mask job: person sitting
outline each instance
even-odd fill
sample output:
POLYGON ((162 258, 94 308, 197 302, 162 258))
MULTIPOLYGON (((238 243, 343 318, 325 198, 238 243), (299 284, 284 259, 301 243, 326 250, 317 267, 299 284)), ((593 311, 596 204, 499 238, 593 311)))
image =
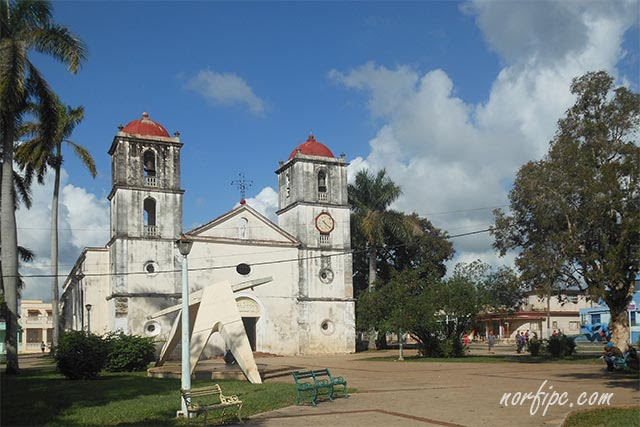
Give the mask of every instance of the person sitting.
POLYGON ((621 359, 624 358, 623 352, 610 341, 604 346, 604 356, 603 354, 604 359, 607 364, 607 371, 614 371, 614 363, 617 357, 621 359))

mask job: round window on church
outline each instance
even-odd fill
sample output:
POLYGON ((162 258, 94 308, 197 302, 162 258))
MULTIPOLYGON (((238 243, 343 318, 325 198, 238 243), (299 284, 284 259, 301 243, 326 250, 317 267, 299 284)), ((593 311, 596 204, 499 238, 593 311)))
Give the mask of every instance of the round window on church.
POLYGON ((149 261, 144 264, 143 268, 146 275, 152 277, 156 275, 157 275, 158 269, 158 268, 157 264, 153 261, 149 261))
POLYGON ((334 278, 334 274, 332 270, 328 268, 325 268, 320 271, 319 276, 320 279, 322 283, 328 284, 332 283, 332 282, 334 278))
POLYGON ((329 319, 325 319, 320 325, 322 333, 326 335, 331 335, 333 334, 335 330, 335 326, 333 322, 329 319))
POLYGON ((146 336, 150 336, 151 337, 159 335, 161 331, 161 327, 159 323, 156 321, 150 321, 145 324, 144 328, 144 332, 146 336))
POLYGON ((236 266, 236 270, 238 274, 242 275, 246 275, 250 274, 251 270, 251 266, 245 263, 241 263, 236 266))

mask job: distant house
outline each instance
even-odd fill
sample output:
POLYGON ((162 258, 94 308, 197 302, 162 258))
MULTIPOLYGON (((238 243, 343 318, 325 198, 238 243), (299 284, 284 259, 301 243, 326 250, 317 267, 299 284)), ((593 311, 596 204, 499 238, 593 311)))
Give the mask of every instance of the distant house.
POLYGON ((568 335, 578 335, 580 331, 580 311, 591 307, 596 304, 588 300, 586 296, 577 291, 567 290, 559 298, 556 294, 550 297, 540 297, 534 293, 529 293, 518 311, 510 313, 484 313, 478 317, 478 322, 481 326, 477 332, 481 336, 487 336, 488 331, 492 331, 495 335, 503 339, 515 339, 515 335, 518 331, 523 332, 529 331, 530 336, 534 333, 541 338, 545 338, 554 331, 568 335), (549 330, 547 333, 547 310, 549 314, 549 330))
POLYGON ((19 326, 22 332, 19 336, 18 341, 18 351, 22 353, 41 352, 41 343, 45 342, 48 348, 52 340, 53 331, 52 310, 52 304, 44 302, 40 300, 22 300, 20 306, 20 317, 18 320, 19 326))
MULTIPOLYGON (((599 335, 600 331, 610 329, 608 325, 611 319, 610 311, 607 305, 602 302, 596 306, 580 310, 581 334, 591 341, 597 341, 600 337, 599 335)), ((640 278, 635 281, 634 294, 631 302, 628 307, 628 311, 630 330, 630 343, 637 343, 640 339, 640 278)))

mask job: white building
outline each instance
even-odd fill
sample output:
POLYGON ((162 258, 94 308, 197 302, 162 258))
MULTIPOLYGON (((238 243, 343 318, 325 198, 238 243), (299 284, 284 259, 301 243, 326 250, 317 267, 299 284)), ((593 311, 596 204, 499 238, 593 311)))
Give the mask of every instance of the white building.
MULTIPOLYGON (((350 218, 347 200, 347 163, 343 154, 337 159, 329 149, 310 135, 307 141, 295 148, 286 162, 280 162, 277 170, 279 195, 278 225, 272 222, 242 201, 238 207, 199 227, 183 233, 195 241, 189 257, 189 282, 191 292, 225 279, 235 282, 271 277, 271 282, 236 295, 247 334, 254 350, 277 354, 308 354, 353 352, 355 343, 355 317, 352 283, 352 259, 350 253, 350 218)), ((112 189, 108 197, 111 203, 111 237, 104 248, 85 248, 65 282, 62 297, 62 311, 66 329, 87 329, 86 304, 91 304, 91 331, 97 333, 117 330, 166 339, 172 319, 148 320, 147 316, 179 302, 181 287, 181 258, 173 242, 182 234, 182 196, 184 192, 180 187, 180 150, 183 145, 177 132, 173 137, 145 113, 141 120, 134 120, 116 134, 109 150, 112 160, 112 189)), ((221 338, 213 334, 207 353, 223 351, 221 338)))
POLYGON ((517 311, 510 313, 485 313, 479 316, 479 323, 484 325, 484 331, 478 331, 485 336, 491 331, 500 338, 515 340, 515 333, 529 331, 530 335, 534 333, 540 338, 545 338, 554 331, 568 335, 580 335, 580 320, 579 309, 591 307, 595 304, 585 295, 577 291, 565 290, 560 299, 556 295, 548 297, 541 297, 532 292, 528 294, 517 311), (549 316, 549 329, 547 332, 547 312, 549 316))
POLYGON ((46 343, 47 348, 49 348, 52 340, 53 331, 52 310, 52 303, 45 303, 40 300, 21 300, 20 305, 20 310, 21 314, 18 320, 21 332, 19 336, 18 351, 22 353, 40 353, 42 343, 46 343))

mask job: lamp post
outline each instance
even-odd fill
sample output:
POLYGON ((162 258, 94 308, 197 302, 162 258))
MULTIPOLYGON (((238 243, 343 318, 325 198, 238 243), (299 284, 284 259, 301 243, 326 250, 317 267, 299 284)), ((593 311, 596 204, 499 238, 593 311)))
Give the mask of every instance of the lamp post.
MULTIPOLYGON (((175 241, 180 253, 183 257, 182 264, 182 316, 181 320, 182 326, 182 335, 181 376, 181 386, 182 390, 190 390, 191 386, 190 367, 190 362, 189 309, 188 269, 187 257, 190 252, 193 242, 184 235, 179 239, 175 241)), ((188 417, 188 413, 185 400, 181 398, 182 417, 188 417)))
POLYGON ((86 304, 87 316, 87 331, 90 335, 91 332, 90 327, 90 311, 92 307, 92 305, 90 304, 86 304))

